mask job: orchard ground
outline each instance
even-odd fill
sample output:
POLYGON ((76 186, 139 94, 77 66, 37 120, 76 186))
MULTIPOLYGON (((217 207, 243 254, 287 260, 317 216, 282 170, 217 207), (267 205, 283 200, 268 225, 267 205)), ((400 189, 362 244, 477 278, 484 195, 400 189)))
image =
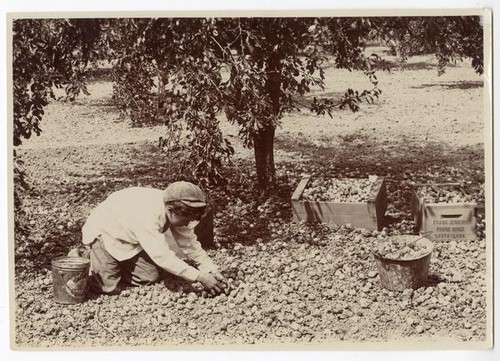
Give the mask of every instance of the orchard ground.
MULTIPOLYGON (((54 102, 47 107, 40 136, 25 141, 19 151, 26 165, 32 187, 23 200, 23 210, 17 214, 26 235, 16 234, 14 242, 15 268, 15 346, 20 348, 118 346, 265 345, 300 345, 340 347, 353 341, 355 348, 368 341, 389 346, 395 341, 436 348, 448 342, 461 342, 461 346, 488 340, 491 332, 487 328, 487 261, 484 214, 484 143, 483 76, 477 75, 467 62, 450 65, 443 76, 438 78, 432 55, 413 58, 407 64, 392 63, 391 72, 378 72, 382 97, 373 104, 363 104, 359 112, 335 111, 332 118, 318 117, 304 110, 286 116, 277 132, 275 158, 279 183, 278 194, 264 203, 258 201, 252 151, 241 147, 236 129, 221 118, 221 125, 236 147, 235 165, 226 170, 230 185, 209 192, 216 211, 215 224, 217 248, 208 252, 237 285, 232 294, 203 299, 190 285, 169 277, 168 282, 127 290, 120 296, 96 296, 78 305, 61 305, 53 302, 51 260, 80 242, 82 225, 91 209, 110 193, 121 188, 140 185, 163 188, 175 178, 176 160, 158 150, 158 137, 164 134, 161 126, 136 128, 114 107, 111 98, 113 84, 99 77, 89 83, 90 94, 72 102, 54 102), (414 233, 410 207, 409 181, 423 182, 464 181, 466 191, 478 201, 477 239, 434 243, 428 285, 414 291, 392 292, 381 287, 371 249, 375 241, 388 235, 414 233), (289 199, 303 174, 314 176, 364 178, 371 174, 386 177, 389 201, 385 229, 380 232, 333 225, 293 224, 289 199)), ((326 71, 327 87, 307 97, 342 94, 348 87, 361 90, 371 87, 364 74, 331 68, 326 71)))

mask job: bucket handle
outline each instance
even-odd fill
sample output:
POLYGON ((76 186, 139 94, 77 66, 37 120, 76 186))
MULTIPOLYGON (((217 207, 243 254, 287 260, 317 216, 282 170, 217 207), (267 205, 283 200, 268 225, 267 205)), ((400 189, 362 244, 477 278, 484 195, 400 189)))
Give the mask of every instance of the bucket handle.
POLYGON ((420 237, 419 237, 414 240, 408 243, 410 244, 414 243, 422 239, 427 237, 428 236, 434 232, 430 230, 428 231, 420 232, 420 237))
POLYGON ((431 230, 427 230, 429 231, 420 232, 420 236, 422 236, 418 239, 424 238, 432 234, 434 232, 431 230))
MULTIPOLYGON (((416 238, 416 239, 409 242, 407 243, 410 244, 415 243, 415 242, 428 236, 434 232, 431 230, 428 231, 420 232, 420 237, 416 238)), ((379 258, 386 258, 380 254, 377 250, 373 250, 372 253, 375 256, 379 258)))

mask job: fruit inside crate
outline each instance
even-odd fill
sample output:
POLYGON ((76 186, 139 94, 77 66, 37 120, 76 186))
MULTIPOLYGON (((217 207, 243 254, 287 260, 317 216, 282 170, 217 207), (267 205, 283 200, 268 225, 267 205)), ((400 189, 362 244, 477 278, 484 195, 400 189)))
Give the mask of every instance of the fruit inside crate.
POLYGON ((385 179, 371 176, 366 179, 359 179, 345 178, 341 179, 304 177, 300 182, 291 198, 292 205, 295 221, 301 221, 343 224, 350 224, 355 227, 364 228, 371 230, 381 229, 383 225, 383 219, 387 204, 385 179))
POLYGON ((446 183, 442 184, 425 184, 415 187, 417 194, 421 200, 427 203, 473 203, 474 201, 473 197, 465 193, 465 192, 459 183, 446 183))
POLYGON ((368 202, 372 190, 372 186, 376 179, 356 179, 352 178, 340 179, 325 179, 320 178, 312 180, 308 183, 302 194, 301 199, 311 201, 322 201, 345 202, 368 202))
POLYGON ((431 232, 429 238, 433 240, 445 240, 476 239, 476 211, 477 205, 473 198, 464 191, 460 183, 436 183, 434 184, 412 184, 412 208, 415 224, 415 231, 431 232))

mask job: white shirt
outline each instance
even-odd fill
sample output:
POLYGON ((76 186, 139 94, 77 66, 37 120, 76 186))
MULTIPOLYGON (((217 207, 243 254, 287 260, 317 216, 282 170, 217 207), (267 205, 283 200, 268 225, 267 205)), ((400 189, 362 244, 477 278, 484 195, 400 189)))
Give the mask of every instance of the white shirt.
POLYGON ((167 222, 163 200, 163 190, 140 187, 132 187, 115 192, 93 210, 82 229, 83 244, 91 244, 97 236, 101 235, 106 249, 113 257, 119 261, 127 260, 144 250, 158 266, 173 274, 194 282, 198 277, 200 271, 189 265, 181 259, 187 256, 199 264, 199 268, 209 271, 218 269, 201 246, 194 232, 194 226, 178 227, 171 227, 164 232, 164 227, 167 222))

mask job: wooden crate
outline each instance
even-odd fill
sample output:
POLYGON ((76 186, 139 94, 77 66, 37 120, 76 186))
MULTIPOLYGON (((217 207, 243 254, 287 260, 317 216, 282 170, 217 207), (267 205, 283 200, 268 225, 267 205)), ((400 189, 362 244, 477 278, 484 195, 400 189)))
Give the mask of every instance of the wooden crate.
POLYGON ((475 202, 465 203, 428 203, 419 197, 417 191, 418 187, 429 186, 435 187, 446 186, 458 186, 458 183, 438 183, 436 184, 416 184, 412 185, 412 197, 411 206, 415 224, 415 231, 430 232, 428 239, 439 241, 446 241, 466 239, 471 240, 476 240, 476 213, 477 205, 475 202))
POLYGON ((372 185, 370 199, 366 202, 351 202, 315 201, 302 200, 301 198, 304 190, 310 180, 310 177, 304 177, 300 182, 293 194, 291 199, 293 214, 293 220, 297 222, 303 221, 312 222, 333 223, 341 225, 350 224, 354 227, 363 228, 370 230, 380 230, 383 228, 384 216, 387 206, 387 199, 386 186, 384 178, 378 178, 372 185))

